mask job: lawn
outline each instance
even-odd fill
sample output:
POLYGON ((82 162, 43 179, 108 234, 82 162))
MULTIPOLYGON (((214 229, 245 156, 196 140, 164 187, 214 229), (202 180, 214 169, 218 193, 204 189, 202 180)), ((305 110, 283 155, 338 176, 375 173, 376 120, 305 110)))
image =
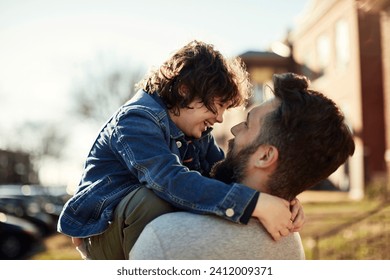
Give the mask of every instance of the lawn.
POLYGON ((305 212, 307 216, 307 221, 301 233, 307 259, 346 259, 367 260, 390 259, 390 202, 382 203, 375 201, 362 201, 360 202, 342 202, 310 203, 304 204, 305 212))

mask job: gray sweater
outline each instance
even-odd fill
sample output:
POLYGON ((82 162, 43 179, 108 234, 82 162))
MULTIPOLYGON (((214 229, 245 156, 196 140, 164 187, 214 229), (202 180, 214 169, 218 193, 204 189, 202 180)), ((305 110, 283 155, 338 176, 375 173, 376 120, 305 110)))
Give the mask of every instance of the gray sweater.
POLYGON ((304 251, 299 233, 293 233, 276 242, 271 237, 257 219, 252 218, 247 225, 236 224, 218 217, 205 215, 199 215, 186 212, 176 212, 164 215, 154 220, 146 226, 130 253, 129 259, 160 260, 166 259, 175 260, 195 259, 226 260, 237 260, 241 259, 252 260, 260 259, 271 260, 288 260, 305 259, 304 251))

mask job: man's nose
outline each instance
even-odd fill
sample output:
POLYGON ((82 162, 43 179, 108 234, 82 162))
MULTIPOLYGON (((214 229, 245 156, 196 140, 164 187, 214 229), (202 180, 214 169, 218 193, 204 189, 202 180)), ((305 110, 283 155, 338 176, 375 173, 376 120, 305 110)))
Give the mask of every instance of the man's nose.
POLYGON ((233 126, 230 131, 231 131, 231 132, 235 137, 238 131, 239 125, 241 124, 236 124, 238 125, 233 126))

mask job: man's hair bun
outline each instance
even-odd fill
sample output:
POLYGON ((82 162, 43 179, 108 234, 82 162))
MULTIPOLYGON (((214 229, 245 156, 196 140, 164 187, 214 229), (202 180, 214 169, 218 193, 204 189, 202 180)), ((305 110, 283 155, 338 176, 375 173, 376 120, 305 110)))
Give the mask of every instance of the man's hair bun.
POLYGON ((275 93, 276 92, 288 90, 299 90, 297 91, 307 90, 309 85, 309 80, 304 76, 299 75, 294 73, 286 73, 282 74, 274 74, 273 77, 273 81, 275 93))

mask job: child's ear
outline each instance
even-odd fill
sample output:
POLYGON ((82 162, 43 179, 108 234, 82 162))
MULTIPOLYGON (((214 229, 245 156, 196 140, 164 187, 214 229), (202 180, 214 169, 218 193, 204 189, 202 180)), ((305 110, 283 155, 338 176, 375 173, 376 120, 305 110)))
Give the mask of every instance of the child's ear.
POLYGON ((259 168, 266 168, 276 164, 278 157, 278 152, 277 148, 271 145, 262 145, 256 150, 255 155, 255 166, 259 168))
POLYGON ((181 96, 188 96, 189 94, 189 90, 187 86, 183 84, 182 83, 179 87, 178 92, 181 96))

